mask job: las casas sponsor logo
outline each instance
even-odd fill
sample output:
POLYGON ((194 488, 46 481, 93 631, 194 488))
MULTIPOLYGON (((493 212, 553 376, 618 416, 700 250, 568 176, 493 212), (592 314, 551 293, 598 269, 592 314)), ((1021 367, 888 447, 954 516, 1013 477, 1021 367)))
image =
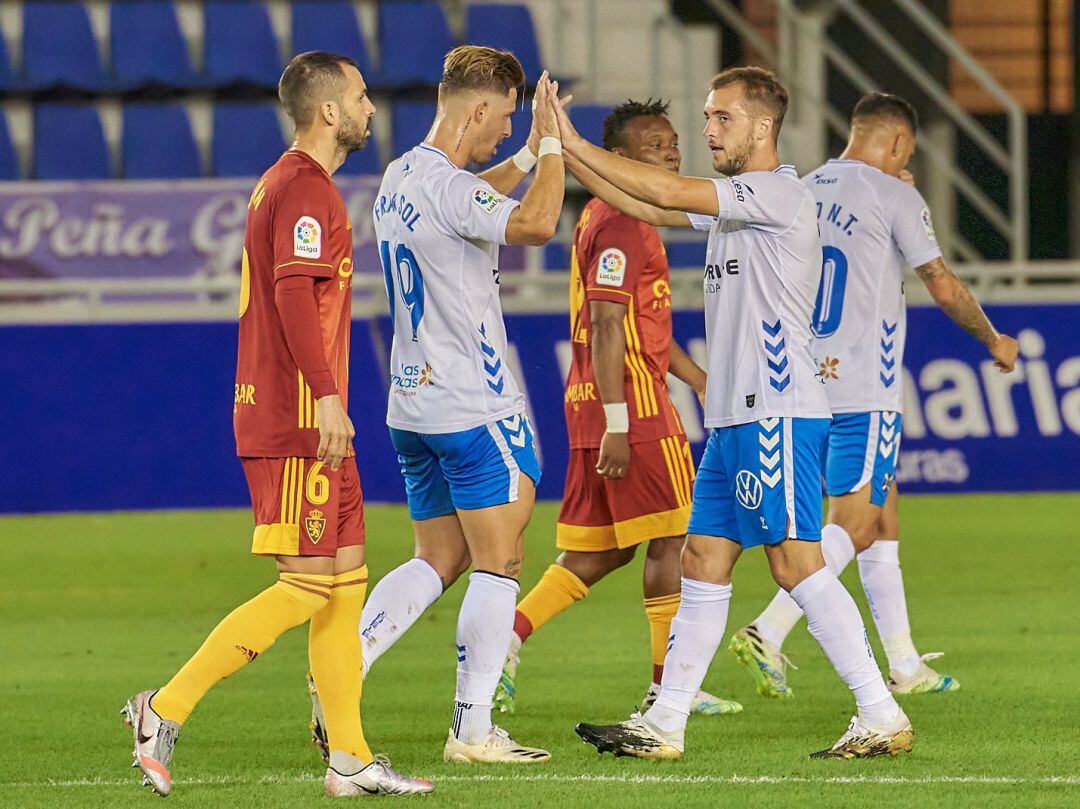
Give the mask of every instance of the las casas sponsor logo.
POLYGON ((391 372, 391 383, 393 387, 393 392, 400 395, 411 396, 415 395, 416 389, 420 387, 435 386, 435 375, 432 367, 428 362, 423 365, 402 363, 396 372, 391 372))
POLYGON ((321 254, 321 242, 322 230, 319 223, 311 216, 302 216, 297 221, 294 227, 294 255, 306 258, 318 258, 321 254))
POLYGON ((612 286, 621 286, 624 280, 627 264, 627 260, 624 252, 617 248, 608 248, 601 252, 598 260, 596 280, 598 284, 612 286))

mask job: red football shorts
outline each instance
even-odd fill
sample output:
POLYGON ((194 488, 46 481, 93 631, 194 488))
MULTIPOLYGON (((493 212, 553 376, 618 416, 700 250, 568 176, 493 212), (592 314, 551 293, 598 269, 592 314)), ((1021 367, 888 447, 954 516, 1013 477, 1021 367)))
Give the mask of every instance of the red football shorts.
POLYGON ((596 471, 600 449, 571 449, 565 491, 557 526, 556 544, 559 549, 577 551, 600 551, 628 547, 657 538, 684 536, 689 520, 694 471, 690 447, 683 435, 658 440, 632 444, 629 468, 626 476, 618 480, 603 479, 596 471))
POLYGON ((347 457, 336 472, 319 460, 308 458, 243 458, 242 463, 250 491, 256 525, 252 545, 252 553, 260 555, 311 556, 336 556, 339 548, 364 544, 365 538, 362 494, 355 457, 347 457))

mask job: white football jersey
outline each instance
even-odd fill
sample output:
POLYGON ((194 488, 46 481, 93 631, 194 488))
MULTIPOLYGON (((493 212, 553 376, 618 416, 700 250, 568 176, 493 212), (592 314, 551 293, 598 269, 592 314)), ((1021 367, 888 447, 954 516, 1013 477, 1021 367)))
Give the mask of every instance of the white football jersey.
POLYGON ((831 160, 803 179, 814 196, 823 251, 823 264, 814 313, 812 346, 833 412, 903 411, 902 366, 906 332, 906 309, 903 284, 904 265, 918 267, 941 255, 926 202, 915 188, 859 160, 831 160))
POLYGON ((387 166, 374 206, 374 222, 394 327, 387 422, 390 427, 424 433, 444 433, 468 430, 524 411, 524 399, 507 363, 507 342, 499 292, 498 252, 505 239, 507 219, 519 202, 501 195, 479 177, 452 164, 444 152, 422 143, 387 166))
POLYGON ((705 414, 705 427, 727 427, 773 417, 830 418, 831 411, 810 350, 810 323, 820 274, 821 254, 813 199, 792 166, 784 165, 771 172, 758 171, 714 181, 718 196, 718 218, 689 214, 693 227, 710 231, 704 280, 708 373, 705 414))

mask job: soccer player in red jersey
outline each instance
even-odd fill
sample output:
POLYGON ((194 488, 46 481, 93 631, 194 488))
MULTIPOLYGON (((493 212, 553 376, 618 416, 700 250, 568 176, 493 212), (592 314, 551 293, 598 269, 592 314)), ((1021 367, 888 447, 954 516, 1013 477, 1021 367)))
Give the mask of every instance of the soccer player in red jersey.
MULTIPOLYGON (((563 552, 517 608, 512 642, 495 702, 502 710, 513 711, 519 648, 534 631, 587 594, 591 586, 632 559, 640 544, 647 544, 643 584, 645 609, 651 633, 652 679, 643 703, 647 708, 657 697, 672 620, 680 603, 680 553, 689 518, 694 467, 684 428, 670 399, 667 384, 668 370, 703 396, 706 374, 672 339, 670 274, 665 249, 656 228, 622 213, 596 197, 586 205, 577 224, 571 260, 570 299, 572 362, 566 385, 565 408, 571 451, 563 502, 557 526, 556 545, 563 552)), ((668 104, 650 99, 646 102, 629 101, 615 108, 603 125, 603 147, 630 158, 678 172, 681 160, 677 135, 667 117, 668 104)), ((692 711, 703 714, 736 713, 740 704, 699 691, 692 711)))
POLYGON ((347 412, 352 256, 352 234, 344 203, 331 177, 350 153, 365 146, 374 109, 355 61, 329 52, 309 52, 294 57, 279 80, 279 96, 296 129, 295 143, 257 182, 249 202, 242 260, 238 364, 234 396, 234 425, 237 447, 249 486, 256 521, 252 552, 276 559, 279 581, 226 616, 182 669, 161 689, 139 693, 123 709, 134 729, 136 762, 152 790, 166 796, 171 790, 170 760, 182 725, 209 688, 266 652, 283 632, 309 621, 309 663, 321 697, 330 753, 324 788, 330 796, 430 793, 431 782, 403 777, 373 755, 363 735, 359 714, 361 649, 357 630, 366 590, 362 496, 352 444, 354 429, 347 412))

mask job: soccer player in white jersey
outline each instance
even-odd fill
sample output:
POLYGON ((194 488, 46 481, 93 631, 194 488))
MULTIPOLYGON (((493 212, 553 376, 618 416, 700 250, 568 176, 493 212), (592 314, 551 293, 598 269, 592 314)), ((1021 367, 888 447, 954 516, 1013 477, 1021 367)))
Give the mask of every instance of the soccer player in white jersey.
MULTIPOLYGON (((451 554, 474 565, 457 623, 457 688, 451 729, 444 750, 445 761, 541 763, 550 757, 547 751, 519 745, 491 721, 492 699, 511 637, 523 551, 523 533, 531 515, 540 472, 522 395, 510 369, 498 285, 498 248, 504 244, 542 245, 554 235, 563 198, 564 175, 555 105, 557 88, 544 74, 538 82, 534 117, 540 137, 535 179, 521 202, 505 197, 496 182, 512 189, 525 172, 511 166, 488 182, 465 169, 466 164, 490 162, 499 143, 510 134, 510 119, 526 77, 514 54, 485 47, 462 46, 448 53, 440 83, 437 115, 427 138, 388 166, 375 203, 374 215, 394 327, 387 420, 402 469, 421 566, 426 553, 451 554)), ((404 599, 414 591, 442 585, 433 565, 395 579, 404 599)))
MULTIPOLYGON (((813 318, 813 350, 834 415, 829 432, 825 476, 830 518, 822 533, 822 547, 828 566, 838 576, 857 554, 859 573, 890 666, 889 688, 896 694, 951 691, 960 687, 956 679, 925 665, 933 655, 920 656, 912 642, 898 553, 898 493, 894 482, 902 425, 902 364, 906 330, 903 279, 905 266, 914 267, 940 308, 985 346, 1001 371, 1012 371, 1018 351, 1016 340, 997 332, 973 296, 944 263, 926 203, 916 188, 900 179, 915 148, 918 120, 912 105, 895 95, 872 93, 862 97, 852 113, 849 143, 839 159, 831 160, 803 179, 815 198, 823 251, 822 273, 813 318)), ((784 639, 802 616, 800 606, 781 589, 764 612, 732 638, 731 651, 749 668, 763 697, 791 697, 786 677, 787 660, 780 650, 784 639)))
POLYGON ((775 145, 787 106, 787 92, 772 73, 758 67, 727 69, 712 80, 704 109, 706 138, 720 179, 684 177, 619 157, 581 139, 563 112, 557 108, 569 167, 594 194, 638 218, 669 226, 698 227, 710 231, 704 286, 708 360, 705 423, 712 430, 695 482, 689 530, 682 556, 681 602, 673 626, 658 699, 648 711, 614 725, 578 725, 578 735, 601 750, 644 758, 681 757, 689 709, 723 636, 731 593, 731 572, 743 549, 763 545, 774 577, 807 613, 810 630, 856 698, 858 713, 838 742, 814 757, 856 758, 898 753, 913 747, 913 727, 885 685, 866 640, 864 624, 852 598, 825 564, 820 548, 821 527, 820 462, 831 413, 810 349, 810 325, 821 259, 814 200, 791 166, 780 165, 775 145))

